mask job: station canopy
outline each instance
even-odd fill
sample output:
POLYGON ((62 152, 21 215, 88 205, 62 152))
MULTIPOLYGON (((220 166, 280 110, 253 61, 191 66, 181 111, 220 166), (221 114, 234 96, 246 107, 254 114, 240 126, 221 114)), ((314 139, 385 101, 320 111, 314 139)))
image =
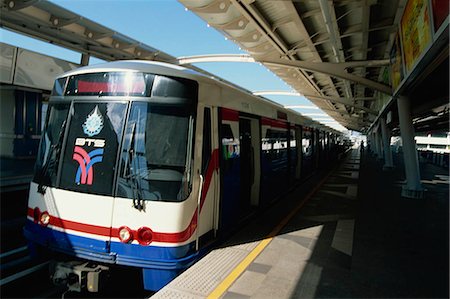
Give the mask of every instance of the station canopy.
POLYGON ((303 95, 342 125, 351 130, 367 132, 384 112, 395 127, 395 95, 410 93, 414 120, 431 119, 434 123, 437 114, 439 121, 445 120, 448 128, 448 1, 409 0, 289 0, 279 1, 257 0, 179 0, 183 5, 242 48, 248 54, 217 57, 192 57, 182 62, 174 57, 82 17, 47 1, 0 0, 1 8, 0 26, 89 55, 105 60, 132 59, 145 59, 185 64, 189 67, 200 70, 189 64, 207 59, 246 61, 253 60, 261 63, 290 85, 295 93, 303 95), (427 92, 428 105, 423 105, 414 96, 415 90, 411 87, 432 83, 445 85, 427 92), (413 54, 403 53, 409 43, 419 45, 420 49, 413 54), (404 39, 421 37, 429 35, 429 41, 404 39), (394 50, 402 45, 401 51, 394 50))
POLYGON ((394 129, 397 112, 392 95, 411 93, 426 77, 418 78, 417 73, 428 73, 428 81, 443 82, 436 87, 442 91, 436 95, 432 89, 426 94, 428 106, 421 105, 422 99, 411 98, 415 120, 433 119, 432 127, 438 121, 430 117, 430 111, 442 121, 448 119, 448 73, 445 69, 448 64, 448 1, 435 1, 415 0, 297 0, 275 1, 257 0, 180 0, 186 7, 238 45, 257 61, 262 63, 286 82, 299 94, 303 95, 346 128, 366 133, 382 114, 392 113, 388 117, 394 129), (404 38, 404 49, 410 43, 419 47, 413 58, 419 60, 418 56, 422 55, 421 61, 415 64, 415 69, 408 69, 406 61, 401 61, 401 82, 393 82, 392 77, 397 76, 394 62, 400 51, 395 52, 400 37, 404 38), (428 34, 430 41, 423 41, 428 34))

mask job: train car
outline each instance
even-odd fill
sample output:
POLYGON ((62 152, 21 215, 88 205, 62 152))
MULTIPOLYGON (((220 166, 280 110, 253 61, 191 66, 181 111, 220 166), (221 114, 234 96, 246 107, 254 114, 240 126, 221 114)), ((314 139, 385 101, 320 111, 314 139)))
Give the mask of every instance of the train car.
POLYGON ((277 104, 244 91, 230 84, 183 67, 157 62, 133 61, 118 61, 70 71, 56 79, 49 103, 45 126, 39 148, 34 177, 30 187, 27 222, 23 231, 35 256, 47 253, 59 258, 52 265, 53 282, 66 283, 71 290, 97 292, 106 274, 124 265, 142 271, 143 285, 146 290, 158 290, 197 260, 210 245, 233 230, 245 218, 268 205, 283 192, 313 173, 321 161, 330 161, 327 150, 334 147, 335 138, 325 138, 325 134, 339 134, 277 104))

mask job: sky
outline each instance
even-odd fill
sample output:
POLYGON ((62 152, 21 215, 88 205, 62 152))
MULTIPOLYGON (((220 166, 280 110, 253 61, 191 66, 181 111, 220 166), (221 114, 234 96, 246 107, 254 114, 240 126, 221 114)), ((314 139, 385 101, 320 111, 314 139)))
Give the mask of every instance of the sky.
MULTIPOLYGON (((175 0, 126 0, 52 0, 52 2, 84 17, 141 42, 176 57, 206 54, 247 54, 239 46, 224 38, 222 34, 212 27, 208 27, 204 21, 175 0)), ((252 92, 266 90, 293 91, 293 89, 273 73, 263 66, 257 63, 217 62, 212 63, 199 63, 194 65, 213 74, 236 84, 252 92)), ((79 63, 81 55, 76 52, 62 48, 2 29, 0 29, 0 40, 5 43, 73 62, 79 63)), ((299 105, 314 106, 309 100, 299 96, 271 96, 265 96, 283 105, 299 105)), ((303 114, 319 114, 310 117, 319 120, 332 120, 325 114, 317 109, 294 109, 303 114)), ((91 57, 90 64, 95 64, 103 61, 91 57)))

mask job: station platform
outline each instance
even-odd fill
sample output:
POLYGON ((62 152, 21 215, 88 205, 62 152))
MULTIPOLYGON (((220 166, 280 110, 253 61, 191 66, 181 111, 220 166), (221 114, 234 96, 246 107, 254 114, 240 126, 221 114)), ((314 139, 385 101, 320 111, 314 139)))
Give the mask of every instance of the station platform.
POLYGON ((402 198, 400 194, 404 178, 401 155, 395 155, 396 168, 390 171, 383 171, 381 162, 370 154, 354 149, 330 172, 312 178, 283 198, 256 219, 244 227, 229 240, 211 252, 154 295, 151 298, 307 298, 331 297, 338 298, 413 297, 449 297, 449 190, 448 169, 425 163, 421 165, 422 182, 426 188, 425 199, 417 200, 402 198))

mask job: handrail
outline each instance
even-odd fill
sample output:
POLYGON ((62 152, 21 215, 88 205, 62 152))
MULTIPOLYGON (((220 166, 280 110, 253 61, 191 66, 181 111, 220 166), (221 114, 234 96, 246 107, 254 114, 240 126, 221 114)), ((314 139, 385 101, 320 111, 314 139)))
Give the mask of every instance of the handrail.
POLYGON ((204 179, 202 175, 203 174, 199 174, 200 179, 200 183, 198 196, 197 203, 197 217, 196 236, 196 251, 200 250, 199 249, 199 227, 200 209, 201 198, 202 192, 204 179))

